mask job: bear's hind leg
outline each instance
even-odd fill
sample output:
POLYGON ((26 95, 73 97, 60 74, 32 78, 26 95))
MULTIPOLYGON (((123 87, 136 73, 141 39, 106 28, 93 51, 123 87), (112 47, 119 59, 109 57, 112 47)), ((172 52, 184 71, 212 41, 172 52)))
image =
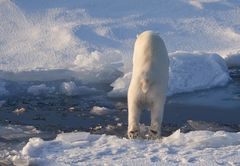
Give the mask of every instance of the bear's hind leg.
POLYGON ((151 107, 151 124, 149 132, 149 135, 150 139, 156 139, 160 137, 161 131, 161 127, 163 116, 165 100, 164 98, 163 100, 158 102, 154 102, 152 106, 151 107))
POLYGON ((140 132, 139 125, 141 110, 139 102, 135 101, 131 101, 133 102, 129 102, 128 107, 128 138, 131 139, 135 139, 139 137, 140 132))

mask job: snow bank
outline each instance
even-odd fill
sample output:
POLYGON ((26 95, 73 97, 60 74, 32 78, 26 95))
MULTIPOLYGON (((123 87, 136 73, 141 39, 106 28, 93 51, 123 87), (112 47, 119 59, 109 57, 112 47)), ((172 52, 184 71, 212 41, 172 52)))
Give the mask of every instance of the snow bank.
POLYGON ((59 134, 55 140, 49 141, 44 141, 39 138, 31 138, 22 150, 21 155, 13 158, 16 165, 24 161, 29 164, 36 165, 86 165, 136 165, 140 164, 145 165, 217 165, 221 163, 221 165, 238 165, 240 155, 239 151, 240 145, 240 133, 230 133, 222 131, 215 132, 205 131, 194 131, 184 134, 178 130, 168 137, 166 137, 161 140, 152 141, 142 140, 130 140, 117 138, 116 136, 96 135, 91 135, 85 132, 67 133, 59 134))
POLYGON ((54 87, 48 87, 44 84, 39 84, 41 85, 34 85, 28 88, 27 91, 29 93, 30 93, 34 95, 38 95, 52 93, 56 90, 55 89, 54 87))
MULTIPOLYGON (((121 60, 121 52, 118 48, 106 47, 97 47, 96 44, 91 44, 99 34, 89 35, 90 36, 94 36, 89 43, 79 38, 77 31, 85 26, 90 30, 95 24, 99 24, 97 18, 96 20, 89 15, 85 9, 78 8, 78 9, 55 8, 47 9, 48 3, 46 3, 46 8, 37 14, 28 13, 28 12, 21 9, 13 2, 9 0, 1 1, 0 12, 0 44, 1 42, 0 49, 0 72, 2 78, 11 79, 11 75, 23 74, 21 72, 40 71, 38 79, 46 78, 44 72, 41 71, 50 71, 47 75, 51 80, 50 73, 54 79, 57 76, 50 70, 60 70, 56 75, 65 76, 63 79, 69 79, 69 75, 62 75, 60 71, 65 70, 71 71, 72 76, 76 78, 85 80, 94 79, 98 82, 97 74, 102 76, 106 73, 111 74, 109 73, 115 74, 110 67, 112 62, 121 60), (1 74, 7 72, 7 74, 1 74), (81 77, 82 74, 85 77, 81 77), (111 70, 107 72, 106 70, 111 70)), ((28 75, 27 79, 31 80, 34 75, 28 75)), ((109 75, 109 77, 105 77, 106 80, 116 77, 109 75)), ((117 71, 116 67, 113 71, 117 71)), ((80 32, 86 32, 84 30, 80 32)))
POLYGON ((165 42, 170 53, 179 50, 212 52, 231 51, 239 48, 240 41, 239 26, 240 15, 239 2, 235 1, 213 0, 186 0, 174 2, 169 0, 169 2, 154 0, 151 4, 146 0, 141 0, 141 4, 137 6, 135 1, 130 2, 125 0, 113 3, 109 0, 102 2, 95 1, 91 2, 84 0, 80 1, 74 0, 68 3, 62 0, 58 2, 47 2, 43 5, 40 1, 36 2, 2 0, 0 7, 0 51, 0 70, 5 71, 18 72, 44 69, 48 70, 55 69, 70 69, 77 67, 87 70, 110 64, 121 61, 125 66, 129 62, 136 34, 140 33, 147 29, 151 29, 160 33, 165 42), (179 11, 178 8, 185 9, 179 11))
MULTIPOLYGON (((223 58, 222 58, 217 54, 204 53, 196 52, 192 53, 186 52, 177 52, 169 54, 170 64, 170 73, 168 89, 168 95, 172 95, 178 93, 185 92, 189 92, 197 90, 226 85, 230 79, 227 66, 223 58)), ((126 97, 128 88, 130 81, 131 77, 131 73, 126 73, 123 77, 118 79, 112 84, 113 90, 107 94, 111 97, 126 97)))
MULTIPOLYGON (((155 0, 150 4, 148 0, 142 0, 137 7, 135 1, 128 1, 124 0, 113 3, 109 0, 102 2, 95 0, 92 2, 85 0, 78 1, 74 0, 68 3, 62 0, 58 2, 47 2, 43 5, 40 1, 36 2, 2 0, 0 7, 0 78, 9 79, 13 77, 17 80, 22 78, 23 74, 26 80, 37 79, 65 79, 67 80, 76 79, 83 81, 110 83, 120 75, 119 71, 129 71, 131 65, 133 44, 137 34, 149 29, 160 32, 161 36, 164 40, 169 52, 174 52, 178 50, 184 50, 190 52, 199 51, 206 52, 227 53, 239 49, 240 41, 239 24, 240 26, 240 15, 239 2, 235 1, 213 0, 197 0, 169 1, 168 2, 155 0), (180 11, 176 9, 185 9, 180 11)), ((177 85, 170 84, 170 89, 169 94, 212 87, 217 85, 226 83, 226 79, 223 78, 221 83, 213 79, 213 73, 217 72, 216 68, 205 67, 210 71, 206 72, 211 74, 210 79, 204 79, 194 87, 191 83, 185 82, 175 74, 190 75, 194 78, 191 82, 197 81, 190 67, 181 67, 181 63, 188 60, 181 58, 172 58, 172 65, 180 66, 171 69, 180 71, 172 73, 172 78, 180 79, 181 82, 177 85), (215 81, 213 84, 207 81, 215 81), (187 72, 184 74, 181 71, 187 72)), ((114 84, 114 90, 108 95, 113 96, 125 96, 126 90, 120 86, 127 86, 129 82, 121 79, 129 80, 130 73, 123 78, 118 79, 114 84)), ((230 67, 238 58, 234 56, 230 57, 226 60, 230 67)), ((196 75, 204 73, 197 70, 196 75)), ((191 58, 194 64, 197 58, 191 58)), ((213 66, 211 57, 209 64, 213 66)), ((177 82, 180 80, 174 80, 171 82, 177 82)), ((218 72, 215 77, 219 78, 218 72)))
POLYGON ((168 96, 176 93, 187 92, 215 87, 218 86, 223 86, 227 84, 230 79, 227 66, 223 58, 217 54, 203 53, 198 53, 177 52, 170 54, 170 74, 169 81, 168 96))
POLYGON ((36 18, 32 18, 25 15, 23 11, 11 1, 6 0, 1 3, 0 8, 0 27, 1 25, 0 32, 1 40, 0 38, 1 59, 2 57, 0 69, 6 71, 19 71, 32 70, 40 68, 61 68, 70 63, 75 57, 76 53, 80 51, 85 51, 79 45, 74 36, 71 30, 72 26, 70 23, 67 23, 62 20, 57 18, 62 11, 57 9, 51 11, 47 11, 45 16, 36 16, 36 18), (79 47, 78 51, 74 48, 79 47))

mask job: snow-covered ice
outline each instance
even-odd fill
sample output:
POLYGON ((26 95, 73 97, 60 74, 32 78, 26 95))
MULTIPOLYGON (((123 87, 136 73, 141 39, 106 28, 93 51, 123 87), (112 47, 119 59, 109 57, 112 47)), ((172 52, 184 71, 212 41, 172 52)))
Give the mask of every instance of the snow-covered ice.
POLYGON ((112 92, 111 90, 108 94, 109 97, 126 97, 127 95, 128 90, 128 86, 129 86, 132 75, 132 74, 133 73, 129 72, 127 73, 122 77, 121 77, 114 81, 111 85, 113 87, 112 92))
POLYGON ((110 109, 105 107, 94 106, 91 110, 90 113, 94 115, 104 115, 109 114, 113 112, 114 111, 110 109))
POLYGON ((239 165, 240 151, 240 133, 232 133, 221 131, 214 132, 208 131, 194 131, 184 134, 178 130, 171 135, 160 140, 151 141, 143 140, 130 140, 123 138, 119 138, 115 136, 99 135, 93 135, 83 132, 63 133, 58 135, 53 141, 45 141, 40 138, 31 138, 27 144, 23 148, 19 155, 13 157, 14 164, 18 165, 22 163, 42 165, 124 165, 239 165))
MULTIPOLYGON (((189 81, 176 84, 170 83, 169 94, 209 88, 226 84, 228 80, 225 71, 219 69, 217 62, 224 63, 211 57, 209 59, 205 56, 196 58, 195 51, 217 53, 226 60, 228 66, 238 65, 239 54, 235 54, 231 56, 230 52, 239 52, 240 37, 239 30, 240 11, 238 7, 239 3, 235 1, 213 0, 186 0, 173 2, 159 1, 150 2, 143 0, 140 3, 134 0, 130 2, 124 1, 117 2, 116 4, 108 0, 102 2, 94 1, 90 2, 86 1, 71 1, 71 3, 66 3, 62 0, 57 3, 51 2, 45 3, 41 6, 41 2, 35 2, 2 0, 0 8, 0 44, 1 55, 0 66, 0 77, 12 80, 14 75, 15 80, 21 79, 24 72, 29 72, 34 74, 25 75, 25 78, 30 80, 38 74, 38 79, 69 79, 73 78, 84 81, 112 83, 120 75, 117 71, 121 70, 126 77, 114 83, 114 93, 108 94, 111 96, 124 96, 126 89, 120 90, 119 86, 128 85, 128 77, 130 77, 133 43, 137 34, 147 29, 158 31, 165 42, 168 50, 172 55, 172 71, 171 79, 176 79, 185 72, 188 78, 194 78, 189 81), (211 78, 207 79, 197 78, 195 75, 206 73, 195 73, 188 67, 189 63, 196 65, 195 61, 199 59, 204 63, 193 68, 207 71, 211 78), (178 58, 175 52, 181 50, 188 52, 184 59, 183 55, 178 58), (189 85, 195 83, 198 81, 197 85, 189 85), (208 60, 212 62, 205 62, 208 60)), ((177 80, 170 82, 177 82, 177 80)))
POLYGON ((227 84, 230 79, 227 66, 223 59, 219 55, 215 54, 207 53, 193 53, 181 52, 177 52, 170 55, 170 71, 169 86, 168 93, 169 95, 182 92, 187 92, 209 88, 217 86, 223 86, 227 84))
POLYGON ((85 86, 77 86, 75 82, 73 81, 69 81, 71 82, 63 82, 60 87, 60 91, 61 93, 66 95, 68 96, 85 95, 95 94, 96 95, 100 93, 100 91, 94 88, 92 88, 85 86))

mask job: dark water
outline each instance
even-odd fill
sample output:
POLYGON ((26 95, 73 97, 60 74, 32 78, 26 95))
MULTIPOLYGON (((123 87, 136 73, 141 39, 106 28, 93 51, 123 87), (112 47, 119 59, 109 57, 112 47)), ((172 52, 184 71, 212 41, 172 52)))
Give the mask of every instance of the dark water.
MULTIPOLYGON (((36 96, 26 93, 26 89, 31 85, 44 83, 48 86, 53 86, 58 87, 63 81, 53 81, 49 82, 8 82, 8 89, 12 89, 15 95, 11 95, 3 98, 5 102, 0 109, 0 124, 4 124, 31 125, 41 130, 54 132, 79 130, 84 131, 95 131, 92 129, 110 125, 126 128, 127 122, 127 106, 125 98, 111 99, 107 97, 106 92, 111 90, 110 86, 102 84, 89 84, 88 86, 94 87, 99 90, 101 90, 100 93, 88 95, 72 96, 67 96, 62 94, 56 93, 44 95, 36 96), (109 114, 102 116, 90 114, 90 110, 95 106, 106 107, 114 111, 109 114), (18 114, 14 113, 14 110, 24 108, 25 112, 18 114)), ((171 126, 182 127, 188 120, 212 122, 222 124, 235 125, 240 123, 240 69, 234 68, 229 70, 232 80, 227 86, 183 94, 179 94, 168 98, 166 104, 164 118, 163 122, 165 126, 171 126)), ((142 123, 149 124, 150 114, 148 111, 144 111, 142 117, 142 123)))
MULTIPOLYGON (((23 147, 30 137, 37 136, 46 139, 53 139, 57 133, 62 132, 81 131, 85 131, 97 134, 113 134, 122 137, 126 137, 127 125, 127 106, 125 98, 111 99, 107 97, 106 92, 111 90, 110 86, 102 84, 89 84, 88 86, 94 87, 100 91, 96 94, 77 96, 67 96, 62 94, 56 93, 45 95, 36 96, 27 94, 26 90, 30 85, 44 83, 49 86, 54 85, 60 85, 62 81, 52 81, 50 82, 8 82, 8 89, 12 89, 15 95, 10 95, 1 99, 5 101, 0 110, 0 126, 16 125, 25 126, 27 125, 32 126, 43 132, 22 135, 16 138, 6 139, 6 135, 0 132, 0 165, 9 164, 5 150, 9 153, 13 150, 19 150, 23 147), (109 114, 103 115, 96 115, 89 113, 93 106, 107 107, 112 110, 109 114), (22 113, 16 113, 15 110, 22 108, 22 113)), ((184 132, 195 130, 210 130, 214 131, 219 130, 234 132, 240 131, 240 68, 229 69, 232 80, 227 86, 183 94, 176 95, 168 98, 166 104, 162 129, 162 135, 167 136, 179 128, 184 132)), ((141 119, 141 123, 149 126, 150 114, 148 111, 144 111, 141 119)), ((6 133, 11 135, 11 132, 6 133)))

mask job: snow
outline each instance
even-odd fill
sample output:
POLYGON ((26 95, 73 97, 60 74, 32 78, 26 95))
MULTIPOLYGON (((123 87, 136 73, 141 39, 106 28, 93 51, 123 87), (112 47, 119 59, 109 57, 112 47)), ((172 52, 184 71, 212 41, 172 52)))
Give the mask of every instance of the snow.
POLYGON ((227 66, 224 61, 220 56, 216 54, 202 53, 193 53, 195 54, 184 52, 177 52, 170 55, 170 74, 169 83, 168 96, 176 93, 187 92, 209 88, 217 86, 223 86, 227 84, 230 79, 227 66))
POLYGON ((101 68, 103 66, 108 64, 108 61, 106 61, 106 57, 104 57, 105 55, 98 51, 94 51, 92 52, 88 55, 87 56, 77 55, 76 58, 74 62, 75 65, 81 68, 101 68))
POLYGON ((99 135, 94 135, 84 132, 63 133, 58 135, 55 140, 45 141, 40 138, 30 138, 28 143, 23 148, 20 155, 13 157, 14 164, 19 165, 18 163, 23 162, 34 165, 105 165, 153 165, 220 165, 239 165, 240 149, 240 133, 232 133, 221 131, 214 132, 208 131, 193 131, 185 134, 177 130, 171 135, 158 140, 130 140, 123 138, 119 138, 115 136, 99 135))
POLYGON ((55 88, 53 87, 48 87, 44 84, 38 84, 40 85, 36 85, 30 86, 27 90, 27 92, 32 94, 35 95, 46 94, 51 93, 55 91, 55 88))
POLYGON ((1 4, 0 11, 1 19, 0 17, 1 26, 0 33, 2 37, 0 41, 2 43, 1 46, 1 57, 3 57, 1 69, 5 71, 22 71, 40 68, 58 68, 63 66, 63 62, 67 64, 69 61, 74 59, 74 57, 71 57, 75 49, 70 49, 73 47, 77 47, 78 44, 76 43, 75 38, 70 29, 72 25, 63 22, 59 19, 58 21, 56 18, 58 14, 61 10, 58 9, 47 12, 45 16, 36 16, 36 18, 28 18, 20 8, 10 1, 3 1, 1 4))
MULTIPOLYGON (((185 92, 189 92, 213 87, 218 86, 223 86, 227 84, 230 79, 227 66, 223 58, 217 54, 200 52, 188 53, 190 52, 182 52, 178 51, 169 55, 170 65, 170 73, 168 89, 167 95, 172 95, 178 93, 185 92)), ((114 89, 110 92, 108 94, 109 97, 127 97, 127 90, 130 82, 131 76, 131 72, 125 74, 122 78, 118 78, 112 85, 114 89)))
MULTIPOLYGON (((68 3, 62 0, 57 3, 53 2, 38 2, 2 0, 0 8, 0 44, 0 78, 17 81, 22 79, 29 80, 45 80, 66 79, 70 81, 72 78, 86 82, 101 82, 110 84, 121 75, 119 71, 123 72, 124 77, 113 83, 114 91, 109 94, 111 96, 125 96, 126 89, 119 88, 120 84, 128 85, 128 77, 130 76, 133 44, 137 34, 149 29, 159 32, 164 41, 170 54, 182 50, 194 55, 190 60, 196 60, 194 54, 195 51, 216 53, 225 58, 227 65, 232 66, 238 56, 229 56, 232 51, 239 52, 240 36, 239 30, 240 24, 240 11, 238 1, 212 0, 185 0, 174 2, 154 1, 150 4, 147 0, 135 1, 121 1, 114 3, 108 0, 101 2, 95 0, 91 2, 87 1, 78 1, 74 0, 68 3)), ((223 78, 211 84, 206 82, 210 80, 203 79, 203 82, 196 86, 187 84, 186 87, 178 87, 181 83, 171 88, 170 93, 186 92, 198 89, 203 89, 226 84, 226 79, 223 78)), ((178 60, 187 65, 189 59, 183 58, 173 58, 172 62, 178 64, 177 70, 188 72, 188 78, 196 78, 194 72, 185 70, 188 68, 175 61, 178 60)), ((208 69, 211 76, 219 69, 213 67, 208 69)), ((173 78, 177 79, 176 75, 172 74, 173 78)), ((219 78, 218 71, 215 77, 219 78)), ((234 66, 239 65, 238 61, 234 66)))
POLYGON ((25 108, 18 108, 15 110, 11 112, 15 113, 16 115, 20 115, 27 111, 25 108))
POLYGON ((110 109, 105 107, 94 106, 91 110, 90 113, 94 115, 100 115, 100 116, 108 114, 113 113, 113 110, 110 109))
POLYGON ((43 133, 32 126, 28 126, 14 125, 8 124, 10 125, 1 125, 0 128, 0 165, 14 165, 9 161, 11 161, 13 156, 15 155, 19 155, 20 154, 19 150, 23 149, 22 148, 26 143, 29 138, 33 137, 37 137, 42 135, 43 133))

